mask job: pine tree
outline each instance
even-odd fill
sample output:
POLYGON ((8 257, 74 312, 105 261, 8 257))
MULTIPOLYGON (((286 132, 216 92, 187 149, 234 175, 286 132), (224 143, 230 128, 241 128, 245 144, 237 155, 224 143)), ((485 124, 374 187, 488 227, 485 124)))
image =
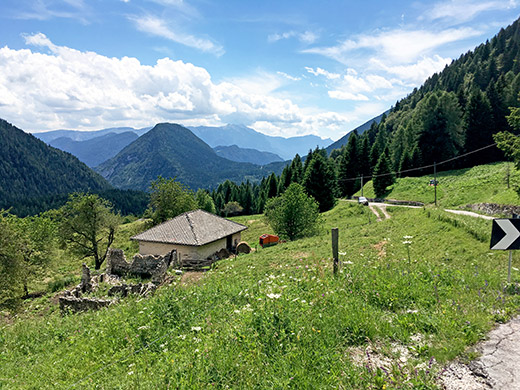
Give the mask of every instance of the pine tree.
POLYGON ((304 177, 303 184, 306 192, 318 202, 321 212, 329 210, 335 205, 334 191, 336 186, 335 173, 332 167, 320 153, 314 155, 311 162, 308 167, 304 177))
MULTIPOLYGON (((480 90, 476 90, 470 97, 467 104, 464 117, 465 139, 465 151, 470 152, 476 150, 494 143, 492 134, 496 132, 494 119, 490 103, 486 96, 480 90)), ((485 154, 475 154, 467 156, 465 160, 466 166, 472 166, 497 161, 502 157, 502 153, 496 147, 487 150, 485 154)))
POLYGON ((385 195, 387 187, 393 184, 395 180, 394 176, 391 171, 391 167, 390 162, 388 155, 388 149, 386 149, 381 155, 374 169, 374 175, 372 180, 375 194, 377 198, 381 198, 385 195))

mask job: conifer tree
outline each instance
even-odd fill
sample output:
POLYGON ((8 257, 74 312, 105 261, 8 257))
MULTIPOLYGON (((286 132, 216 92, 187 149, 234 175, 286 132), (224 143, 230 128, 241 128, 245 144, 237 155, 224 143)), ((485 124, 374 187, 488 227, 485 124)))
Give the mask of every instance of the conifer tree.
POLYGON ((335 199, 334 195, 336 183, 334 170, 331 165, 324 158, 321 153, 317 153, 313 157, 311 162, 308 167, 304 177, 303 184, 306 192, 318 202, 321 212, 329 210, 335 205, 335 199))
POLYGON ((388 155, 388 149, 385 149, 385 152, 382 153, 374 169, 374 175, 372 180, 375 194, 377 198, 383 198, 386 192, 386 188, 394 183, 395 178, 391 171, 391 167, 390 162, 388 155))

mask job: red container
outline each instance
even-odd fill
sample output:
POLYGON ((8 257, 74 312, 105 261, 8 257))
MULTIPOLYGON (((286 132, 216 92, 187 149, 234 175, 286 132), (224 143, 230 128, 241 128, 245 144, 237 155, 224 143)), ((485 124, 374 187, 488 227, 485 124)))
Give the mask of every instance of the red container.
POLYGON ((259 239, 259 243, 262 248, 278 244, 279 240, 279 237, 275 235, 267 234, 262 234, 259 239))

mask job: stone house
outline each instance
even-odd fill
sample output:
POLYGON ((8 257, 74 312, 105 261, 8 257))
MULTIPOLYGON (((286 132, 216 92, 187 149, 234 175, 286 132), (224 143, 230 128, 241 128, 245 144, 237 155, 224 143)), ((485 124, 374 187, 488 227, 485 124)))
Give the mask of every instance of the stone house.
POLYGON ((178 261, 189 260, 203 260, 213 255, 221 249, 233 250, 241 240, 241 232, 248 228, 243 225, 199 209, 185 213, 130 238, 139 242, 139 254, 144 255, 165 255, 173 250, 177 251, 178 261))

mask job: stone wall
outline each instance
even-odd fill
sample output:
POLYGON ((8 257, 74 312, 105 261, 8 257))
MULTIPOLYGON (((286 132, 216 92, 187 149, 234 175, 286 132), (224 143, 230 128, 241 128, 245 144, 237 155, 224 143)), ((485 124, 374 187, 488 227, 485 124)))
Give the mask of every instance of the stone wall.
POLYGON ((163 256, 137 254, 133 257, 133 261, 129 264, 127 261, 123 251, 120 249, 114 249, 110 248, 107 257, 107 274, 111 274, 121 276, 131 275, 146 278, 151 278, 154 283, 161 283, 164 279, 171 263, 177 259, 177 253, 173 250, 163 256))
POLYGON ((105 273, 97 276, 91 277, 90 270, 84 263, 82 267, 82 275, 80 284, 70 290, 66 290, 59 298, 59 304, 62 314, 73 313, 77 313, 90 310, 97 310, 117 302, 117 299, 104 299, 88 297, 82 295, 98 291, 100 283, 107 283, 113 286, 107 291, 107 296, 125 297, 131 294, 135 294, 145 296, 154 293, 158 285, 163 282, 167 271, 167 267, 165 259, 161 258, 159 262, 149 262, 145 259, 139 258, 135 267, 132 268, 133 263, 129 265, 124 258, 124 254, 119 250, 113 250, 111 269, 115 269, 119 271, 123 269, 133 270, 141 270, 147 273, 151 268, 152 279, 152 283, 139 283, 134 285, 122 283, 121 278, 113 274, 105 273))
POLYGON ((65 295, 60 297, 59 298, 59 303, 60 309, 62 313, 75 313, 87 311, 92 310, 97 310, 110 305, 115 301, 95 298, 85 298, 77 297, 70 295, 65 295))
POLYGON ((479 211, 491 215, 498 215, 502 214, 509 218, 510 218, 512 214, 520 214, 520 206, 510 205, 504 205, 489 203, 480 203, 478 204, 470 204, 465 207, 469 208, 474 211, 479 211))

